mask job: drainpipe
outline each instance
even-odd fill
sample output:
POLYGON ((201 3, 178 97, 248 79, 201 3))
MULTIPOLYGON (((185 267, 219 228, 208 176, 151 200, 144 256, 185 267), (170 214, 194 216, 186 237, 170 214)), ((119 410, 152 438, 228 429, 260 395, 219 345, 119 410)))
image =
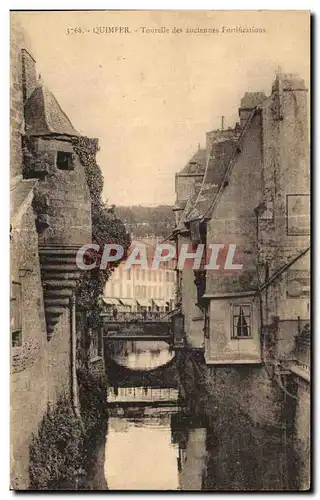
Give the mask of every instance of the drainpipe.
POLYGON ((77 377, 76 370, 76 299, 74 293, 70 299, 70 313, 71 347, 71 401, 73 410, 76 417, 81 420, 80 408, 79 404, 78 391, 77 377))
POLYGON ((262 293, 259 272, 260 251, 259 238, 259 216, 263 213, 265 208, 264 204, 260 204, 254 211, 256 219, 256 240, 257 256, 256 261, 257 283, 257 288, 259 303, 259 307, 260 329, 260 354, 262 360, 263 354, 263 342, 262 335, 264 322, 263 324, 263 306, 262 293))

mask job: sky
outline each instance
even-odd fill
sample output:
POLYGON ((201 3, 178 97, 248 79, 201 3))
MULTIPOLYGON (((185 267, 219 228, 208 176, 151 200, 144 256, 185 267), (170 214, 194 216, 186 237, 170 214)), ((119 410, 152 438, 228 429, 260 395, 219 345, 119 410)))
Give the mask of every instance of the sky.
POLYGON ((246 91, 264 91, 268 96, 277 71, 300 74, 309 86, 309 18, 307 11, 163 11, 37 12, 13 13, 31 37, 33 54, 43 81, 54 94, 76 128, 81 134, 99 138, 100 148, 98 161, 104 176, 104 199, 115 205, 144 205, 173 204, 175 199, 174 185, 175 173, 182 169, 200 145, 205 147, 205 132, 221 126, 223 115, 225 127, 233 126, 237 120, 240 100, 246 91), (110 26, 127 27, 130 33, 94 33, 110 26), (259 28, 265 32, 243 34, 227 31, 238 27, 259 28), (190 29, 216 29, 218 33, 186 33, 190 29), (150 29, 168 29, 169 33, 143 33, 143 27, 150 29), (182 29, 179 33, 172 33, 173 28, 182 29), (72 30, 81 27, 82 34, 72 30))

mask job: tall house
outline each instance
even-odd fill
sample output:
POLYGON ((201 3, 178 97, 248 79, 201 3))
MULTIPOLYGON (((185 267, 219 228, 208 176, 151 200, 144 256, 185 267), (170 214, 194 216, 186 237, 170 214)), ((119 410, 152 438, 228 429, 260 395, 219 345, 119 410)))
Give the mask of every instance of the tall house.
MULTIPOLYGON (((203 181, 200 185, 195 182, 183 210, 179 211, 178 221, 172 236, 178 248, 185 244, 195 251, 200 243, 205 248, 199 270, 188 266, 180 271, 178 284, 184 328, 185 347, 202 355, 207 366, 208 382, 217 394, 231 394, 234 402, 259 425, 276 425, 283 420, 283 412, 288 411, 284 394, 289 394, 295 408, 294 441, 297 452, 307 465, 309 459, 310 349, 309 308, 310 294, 310 240, 309 231, 310 183, 309 148, 308 92, 304 81, 296 74, 278 74, 267 97, 262 92, 246 93, 240 103, 239 112, 240 123, 231 131, 213 131, 207 134, 208 153, 203 181), (208 267, 214 244, 219 246, 212 265, 208 267)), ((304 477, 307 485, 308 477, 307 471, 304 477)))

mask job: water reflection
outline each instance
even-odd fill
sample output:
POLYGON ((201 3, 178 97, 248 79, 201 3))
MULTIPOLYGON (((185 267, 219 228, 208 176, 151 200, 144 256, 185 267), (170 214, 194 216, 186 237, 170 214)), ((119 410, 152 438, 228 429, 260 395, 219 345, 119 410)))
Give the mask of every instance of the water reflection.
POLYGON ((145 341, 116 341, 112 342, 109 342, 108 348, 109 352, 116 363, 131 370, 140 370, 149 371, 159 367, 168 363, 173 359, 174 353, 166 342, 160 341, 155 342, 145 341))
POLYGON ((109 489, 116 490, 120 489, 133 490, 179 490, 179 478, 177 460, 179 451, 178 445, 172 442, 170 419, 170 409, 162 408, 144 409, 142 418, 126 416, 120 417, 111 417, 109 421, 109 428, 106 443, 105 475, 109 489))
POLYGON ((221 395, 217 406, 212 406, 200 405, 199 389, 193 389, 196 396, 184 401, 179 392, 177 370, 173 363, 161 370, 158 365, 170 362, 173 356, 167 344, 160 342, 156 344, 137 342, 122 342, 112 353, 117 362, 131 368, 132 372, 122 368, 112 374, 108 372, 110 384, 108 391, 109 421, 107 435, 97 456, 97 467, 89 489, 132 490, 174 490, 211 491, 286 490, 295 488, 294 456, 281 429, 278 434, 272 428, 269 432, 258 428, 244 415, 238 411, 225 395, 221 395), (147 370, 146 374, 136 370, 147 370))

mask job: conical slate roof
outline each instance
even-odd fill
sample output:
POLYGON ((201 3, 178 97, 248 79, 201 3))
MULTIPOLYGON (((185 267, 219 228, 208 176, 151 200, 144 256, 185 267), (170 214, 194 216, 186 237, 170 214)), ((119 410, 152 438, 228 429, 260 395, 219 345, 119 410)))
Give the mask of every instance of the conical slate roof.
POLYGON ((26 135, 31 136, 39 136, 55 134, 56 135, 78 136, 80 135, 76 130, 67 116, 60 106, 57 100, 50 90, 41 83, 38 85, 28 99, 25 105, 25 127, 26 135))

